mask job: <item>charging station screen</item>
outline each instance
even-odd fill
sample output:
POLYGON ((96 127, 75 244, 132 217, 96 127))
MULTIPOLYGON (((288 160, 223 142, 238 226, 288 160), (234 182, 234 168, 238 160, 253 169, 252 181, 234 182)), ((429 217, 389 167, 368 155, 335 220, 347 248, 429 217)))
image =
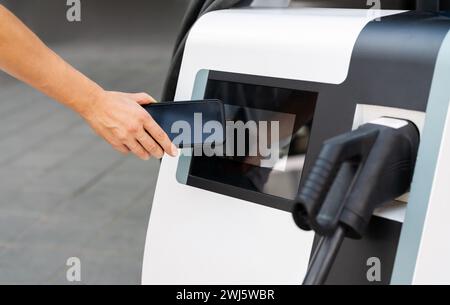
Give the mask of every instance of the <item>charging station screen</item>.
POLYGON ((215 192, 256 202, 267 200, 263 195, 269 195, 288 200, 293 200, 297 194, 309 141, 317 98, 316 92, 280 88, 223 80, 215 79, 210 76, 207 83, 204 98, 209 99, 220 99, 224 104, 226 127, 226 140, 222 155, 210 157, 204 156, 192 156, 187 184, 207 189, 215 192))

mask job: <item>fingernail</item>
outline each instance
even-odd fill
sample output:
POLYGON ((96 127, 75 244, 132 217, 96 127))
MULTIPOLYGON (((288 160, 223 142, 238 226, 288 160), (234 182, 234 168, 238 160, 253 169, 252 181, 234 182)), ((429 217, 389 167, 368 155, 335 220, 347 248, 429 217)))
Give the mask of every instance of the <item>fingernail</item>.
POLYGON ((172 156, 174 156, 174 157, 178 155, 178 150, 177 148, 173 143, 171 148, 172 156))

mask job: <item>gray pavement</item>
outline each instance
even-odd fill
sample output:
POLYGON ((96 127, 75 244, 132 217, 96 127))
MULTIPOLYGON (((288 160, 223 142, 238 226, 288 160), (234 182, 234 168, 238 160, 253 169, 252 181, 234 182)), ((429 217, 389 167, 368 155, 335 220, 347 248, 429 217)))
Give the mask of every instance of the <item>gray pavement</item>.
MULTIPOLYGON (((32 89, 0 73, 0 284, 66 284, 66 259, 73 256, 80 257, 82 264, 82 284, 136 284, 140 282, 142 259, 146 231, 159 165, 157 160, 141 161, 131 156, 125 157, 118 154, 92 132, 82 119, 72 112, 32 89)), ((58 40, 50 45, 67 60, 108 89, 134 92, 145 91, 159 98, 163 80, 170 57, 173 39, 184 9, 180 5, 177 9, 169 8, 172 15, 152 20, 152 28, 133 30, 136 37, 121 36, 92 39, 92 34, 86 39, 58 40), (174 21, 169 28, 166 23, 169 17, 174 21)))

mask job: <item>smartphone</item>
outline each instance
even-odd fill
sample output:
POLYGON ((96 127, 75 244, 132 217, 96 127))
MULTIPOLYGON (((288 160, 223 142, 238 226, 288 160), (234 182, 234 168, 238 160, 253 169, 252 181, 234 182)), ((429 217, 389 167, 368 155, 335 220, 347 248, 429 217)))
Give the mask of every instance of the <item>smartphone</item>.
POLYGON ((177 147, 181 148, 186 147, 193 147, 197 145, 210 144, 223 145, 225 137, 225 125, 224 106, 221 100, 194 100, 192 101, 168 102, 155 103, 143 105, 144 108, 167 134, 177 147))

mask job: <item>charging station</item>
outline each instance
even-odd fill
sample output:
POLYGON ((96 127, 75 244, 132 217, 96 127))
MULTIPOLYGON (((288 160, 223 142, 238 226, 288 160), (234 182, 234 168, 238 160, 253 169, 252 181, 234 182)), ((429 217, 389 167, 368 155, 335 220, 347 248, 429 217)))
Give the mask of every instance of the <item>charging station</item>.
POLYGON ((142 284, 300 284, 307 271, 311 255, 317 241, 314 232, 299 230, 292 217, 298 192, 312 168, 325 141, 382 117, 396 118, 412 122, 420 132, 420 143, 411 186, 409 192, 377 209, 361 239, 345 239, 327 278, 326 284, 415 284, 450 283, 450 278, 444 270, 450 270, 450 245, 443 241, 450 230, 447 182, 450 178, 450 118, 448 108, 450 97, 450 15, 445 13, 393 10, 294 8, 279 9, 241 8, 206 13, 197 21, 188 34, 174 100, 219 99, 225 103, 226 120, 242 120, 242 109, 255 118, 280 121, 282 158, 270 167, 262 167, 248 158, 228 157, 190 157, 185 148, 178 158, 164 158, 161 165, 148 228, 142 274, 142 284), (373 257, 380 261, 381 279, 375 282, 368 280, 367 273, 373 257))

